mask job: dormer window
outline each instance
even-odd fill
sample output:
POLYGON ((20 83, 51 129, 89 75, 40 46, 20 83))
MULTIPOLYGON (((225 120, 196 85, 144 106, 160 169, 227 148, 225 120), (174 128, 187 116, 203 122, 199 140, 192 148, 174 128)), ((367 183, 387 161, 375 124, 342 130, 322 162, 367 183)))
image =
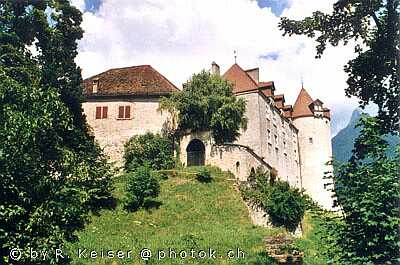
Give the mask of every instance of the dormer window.
POLYGON ((92 93, 97 93, 98 91, 99 79, 97 78, 95 79, 93 79, 92 88, 92 93))

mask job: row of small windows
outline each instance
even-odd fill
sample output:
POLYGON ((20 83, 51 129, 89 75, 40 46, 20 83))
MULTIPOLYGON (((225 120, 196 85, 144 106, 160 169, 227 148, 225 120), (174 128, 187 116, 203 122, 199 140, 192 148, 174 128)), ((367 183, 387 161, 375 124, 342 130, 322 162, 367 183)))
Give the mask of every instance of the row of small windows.
MULTIPOLYGON (((131 117, 131 106, 119 106, 118 109, 118 114, 117 118, 120 119, 130 119, 131 117)), ((96 107, 96 111, 95 118, 98 119, 107 119, 108 117, 108 106, 98 106, 96 107)))

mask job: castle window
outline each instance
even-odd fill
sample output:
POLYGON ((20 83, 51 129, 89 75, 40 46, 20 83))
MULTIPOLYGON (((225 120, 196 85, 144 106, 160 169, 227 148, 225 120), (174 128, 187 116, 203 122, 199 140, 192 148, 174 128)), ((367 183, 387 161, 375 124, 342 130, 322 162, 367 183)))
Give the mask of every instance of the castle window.
POLYGON ((276 147, 278 144, 278 139, 277 135, 274 135, 275 143, 276 147))
POLYGON ((271 141, 271 132, 268 128, 267 133, 267 139, 270 144, 271 141))
POLYGON ((108 115, 108 107, 106 106, 99 106, 97 107, 96 108, 96 116, 95 114, 96 119, 106 119, 108 115))
POLYGON ((313 138, 310 137, 308 140, 310 144, 313 144, 313 138))
POLYGON ((240 163, 238 160, 236 163, 236 173, 239 173, 240 171, 240 163))
POLYGON ((131 110, 129 105, 127 106, 119 106, 118 111, 118 119, 130 119, 131 117, 131 110))

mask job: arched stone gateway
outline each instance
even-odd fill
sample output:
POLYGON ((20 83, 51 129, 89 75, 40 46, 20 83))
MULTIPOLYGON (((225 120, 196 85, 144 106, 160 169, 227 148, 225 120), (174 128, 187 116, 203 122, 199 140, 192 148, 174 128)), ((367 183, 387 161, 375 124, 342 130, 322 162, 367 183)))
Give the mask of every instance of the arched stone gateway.
POLYGON ((186 149, 187 155, 187 166, 197 166, 204 165, 205 163, 205 147, 202 141, 197 139, 192 139, 194 140, 191 140, 186 149))

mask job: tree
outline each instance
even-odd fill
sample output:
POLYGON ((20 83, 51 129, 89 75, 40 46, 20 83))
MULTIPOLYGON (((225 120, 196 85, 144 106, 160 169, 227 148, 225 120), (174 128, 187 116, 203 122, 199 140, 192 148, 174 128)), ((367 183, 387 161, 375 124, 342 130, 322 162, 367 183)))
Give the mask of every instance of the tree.
POLYGON ((339 221, 334 218, 328 218, 328 223, 335 229, 328 230, 336 240, 330 243, 341 250, 335 253, 340 264, 396 264, 400 263, 399 251, 400 233, 399 229, 400 221, 400 183, 397 175, 400 170, 400 154, 398 148, 396 157, 389 157, 385 152, 388 146, 380 133, 380 125, 375 118, 364 115, 357 126, 361 128, 360 136, 356 141, 352 156, 348 163, 340 167, 335 177, 331 176, 335 182, 334 190, 337 202, 342 210, 343 216, 339 221))
MULTIPOLYGON (((82 164, 78 154, 64 145, 60 132, 69 130, 72 126, 72 120, 67 108, 60 100, 56 89, 40 87, 37 82, 31 83, 29 87, 21 84, 3 73, 5 72, 0 68, 0 178, 1 183, 0 188, 0 262, 15 265, 15 261, 9 259, 9 251, 13 248, 19 248, 23 253, 18 264, 44 264, 40 261, 28 258, 29 249, 44 249, 49 250, 63 247, 65 241, 74 239, 74 232, 82 226, 86 219, 90 197, 89 193, 82 189, 80 183, 88 174, 88 168, 86 164, 82 164)), ((54 257, 50 257, 46 264, 55 263, 54 257)))
MULTIPOLYGON (((25 255, 30 248, 51 250, 62 247, 66 241, 73 240, 75 231, 84 225, 90 208, 94 210, 100 207, 100 202, 110 198, 112 185, 110 168, 105 157, 89 131, 81 108, 82 94, 80 71, 73 61, 76 55, 76 42, 81 36, 82 32, 80 28, 81 14, 65 0, 28 0, 24 1, 0 1, 0 188, 0 247, 0 260, 4 263, 16 263, 9 260, 9 249, 18 247, 23 253, 19 264, 45 264, 41 261, 28 259, 25 255), (29 47, 37 46, 37 54, 32 54, 29 47)), ((48 259, 45 263, 52 264, 56 263, 54 256, 48 259)))
POLYGON ((399 105, 400 99, 399 79, 400 75, 400 45, 399 0, 373 0, 369 1, 357 0, 340 0, 334 5, 332 14, 327 14, 317 11, 311 16, 299 21, 282 18, 280 25, 280 29, 284 30, 284 34, 290 34, 305 35, 311 38, 315 38, 318 43, 317 48, 317 58, 322 55, 328 43, 334 46, 344 43, 344 44, 355 43, 355 50, 357 57, 349 61, 344 70, 348 74, 346 95, 358 97, 360 106, 364 107, 371 102, 376 103, 379 109, 377 118, 380 122, 382 131, 386 133, 397 133, 399 129, 400 113, 399 105))
POLYGON ((225 142, 234 142, 240 134, 240 129, 245 129, 247 124, 245 113, 246 104, 244 100, 236 98, 233 93, 231 84, 217 76, 211 74, 203 70, 201 73, 193 75, 184 85, 183 91, 174 93, 170 98, 162 98, 159 109, 169 111, 177 121, 177 130, 183 130, 200 131, 211 130, 214 139, 217 144, 221 144, 225 142))
POLYGON ((82 20, 80 11, 71 5, 68 0, 29 0, 25 1, 0 1, 0 16, 1 20, 0 45, 1 58, 0 63, 6 73, 17 81, 29 86, 32 81, 28 77, 30 69, 34 69, 39 86, 56 88, 61 100, 65 105, 72 116, 73 125, 70 130, 59 132, 59 136, 63 138, 64 145, 69 147, 79 154, 82 163, 90 167, 88 178, 82 180, 82 188, 86 188, 91 194, 92 209, 98 207, 100 202, 108 199, 111 195, 110 167, 105 156, 90 131, 83 113, 82 104, 83 99, 81 83, 82 79, 79 68, 74 61, 77 54, 77 40, 81 38, 83 32, 80 26, 82 20), (36 48, 38 54, 33 54, 28 47, 36 48), (28 67, 35 64, 36 68, 28 67))
POLYGON ((357 57, 349 61, 344 69, 348 74, 346 95, 358 97, 360 106, 364 107, 370 102, 376 103, 379 108, 377 118, 362 117, 360 125, 361 134, 355 141, 355 145, 349 162, 340 167, 337 174, 330 176, 333 180, 336 203, 342 210, 343 215, 340 219, 327 217, 326 230, 328 234, 325 238, 330 244, 330 248, 340 251, 328 251, 332 258, 340 264, 398 264, 399 235, 399 183, 397 175, 399 171, 399 158, 389 158, 384 151, 388 147, 382 137, 387 133, 397 134, 399 129, 399 92, 400 61, 399 44, 399 0, 366 1, 356 0, 340 0, 334 5, 333 14, 325 14, 318 11, 301 21, 295 21, 285 18, 281 20, 280 27, 287 35, 300 34, 317 39, 317 58, 322 55, 328 42, 335 47, 341 42, 348 44, 350 40, 354 41, 357 57))

